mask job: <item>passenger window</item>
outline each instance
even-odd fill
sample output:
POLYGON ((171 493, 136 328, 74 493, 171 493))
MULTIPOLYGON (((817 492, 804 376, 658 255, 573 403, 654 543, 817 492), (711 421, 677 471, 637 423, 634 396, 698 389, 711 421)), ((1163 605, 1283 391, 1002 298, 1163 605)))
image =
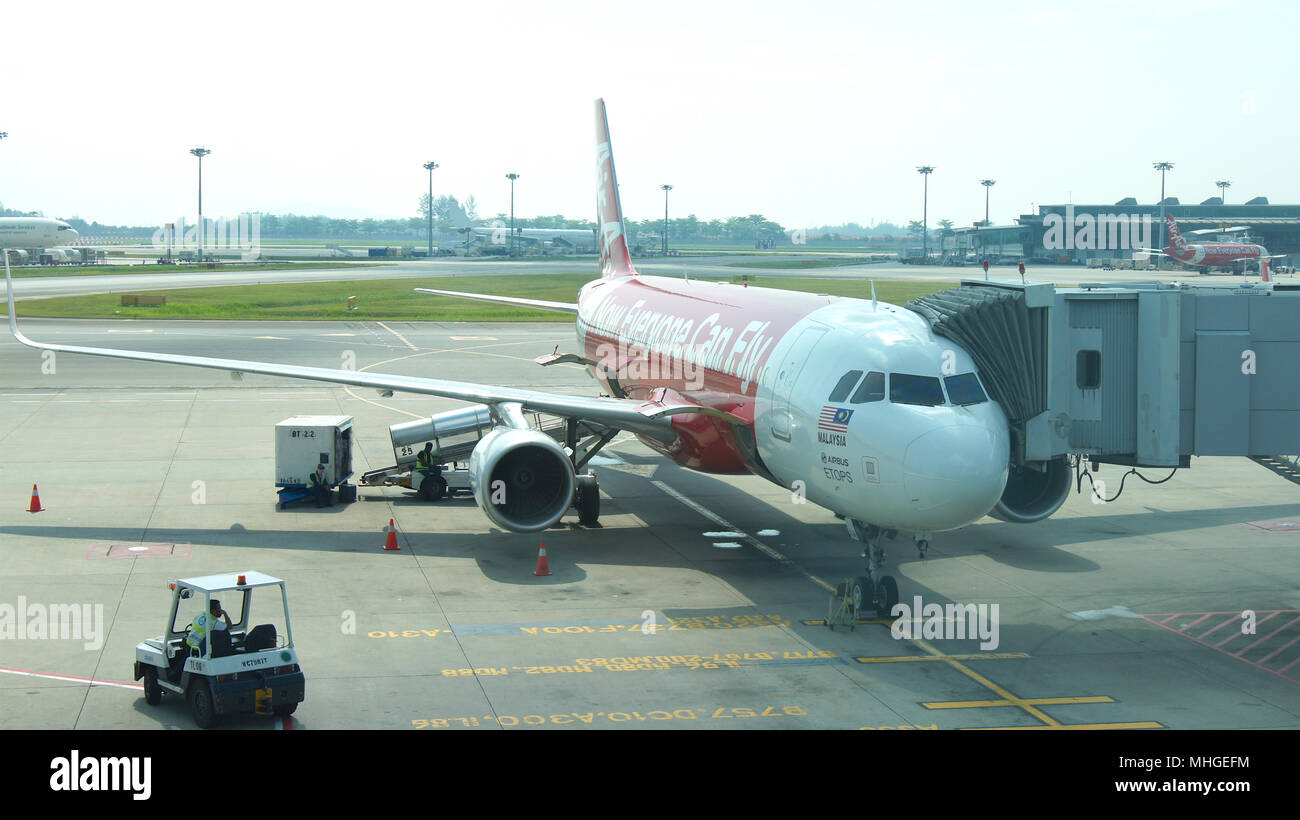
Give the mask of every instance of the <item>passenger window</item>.
POLYGON ((837 383, 830 395, 828 401, 835 403, 843 402, 862 375, 862 371, 858 370, 853 370, 843 375, 837 383))
POLYGON ((885 373, 872 371, 868 373, 866 378, 854 393, 850 401, 855 404, 859 403, 880 401, 884 399, 885 389, 885 373))
POLYGON ((927 406, 938 406, 944 404, 944 398, 939 378, 908 374, 891 374, 889 379, 890 401, 894 403, 927 406))
POLYGON ((951 403, 962 406, 977 404, 987 401, 987 397, 974 372, 945 378, 944 383, 951 403))

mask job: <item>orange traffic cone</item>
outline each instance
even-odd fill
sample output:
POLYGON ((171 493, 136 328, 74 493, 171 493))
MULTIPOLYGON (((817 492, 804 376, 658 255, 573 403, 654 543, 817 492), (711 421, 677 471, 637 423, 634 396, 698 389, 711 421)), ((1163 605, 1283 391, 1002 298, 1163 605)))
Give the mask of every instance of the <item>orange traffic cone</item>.
POLYGON ((394 521, 391 517, 390 519, 390 523, 386 529, 387 533, 386 542, 383 549, 386 550, 401 550, 397 543, 394 521))
POLYGON ((44 509, 41 505, 38 494, 37 485, 34 483, 28 512, 33 513, 44 511, 44 509))
POLYGON ((550 572, 544 542, 542 542, 540 547, 537 567, 534 573, 535 576, 549 576, 553 573, 550 572))

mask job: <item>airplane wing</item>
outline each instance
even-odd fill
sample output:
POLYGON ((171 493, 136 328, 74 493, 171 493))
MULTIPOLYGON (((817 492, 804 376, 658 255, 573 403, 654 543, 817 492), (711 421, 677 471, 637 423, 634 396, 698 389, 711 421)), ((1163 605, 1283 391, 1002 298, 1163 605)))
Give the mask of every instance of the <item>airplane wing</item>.
POLYGON ((669 443, 677 437, 671 429, 671 417, 676 414, 701 414, 717 416, 732 424, 742 424, 741 420, 723 411, 697 405, 659 401, 574 396, 448 380, 262 362, 37 342, 27 337, 17 327, 14 290, 6 255, 5 267, 10 330, 16 340, 29 347, 59 352, 277 376, 429 395, 488 405, 517 404, 527 411, 596 422, 605 426, 649 436, 669 443))
POLYGON ((575 303, 568 303, 522 298, 422 288, 414 288, 416 292, 447 296, 543 310, 577 314, 579 306, 575 303))
POLYGON ((1223 229, 1211 228, 1201 229, 1189 231, 1183 231, 1184 234, 1196 235, 1219 234, 1247 231, 1249 228, 1245 226, 1235 226, 1223 229))

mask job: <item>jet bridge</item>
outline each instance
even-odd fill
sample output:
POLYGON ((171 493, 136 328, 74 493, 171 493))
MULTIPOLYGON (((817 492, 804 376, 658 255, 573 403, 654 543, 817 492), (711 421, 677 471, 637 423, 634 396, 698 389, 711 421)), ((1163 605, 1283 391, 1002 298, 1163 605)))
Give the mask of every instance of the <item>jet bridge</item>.
MULTIPOLYGON (((1087 284, 1057 291, 1052 284, 967 280, 959 287, 914 300, 906 306, 927 318, 935 332, 958 343, 974 357, 989 395, 1003 406, 1011 425, 1013 470, 1007 493, 1015 495, 1018 474, 1028 485, 1028 508, 1049 506, 1069 492, 1068 457, 1138 467, 1187 467, 1191 456, 1250 456, 1266 466, 1286 461, 1278 455, 1300 452, 1300 285, 1269 283, 1230 285, 1166 283, 1087 284)), ((1039 520, 1035 517, 1013 516, 1013 520, 1039 520)))

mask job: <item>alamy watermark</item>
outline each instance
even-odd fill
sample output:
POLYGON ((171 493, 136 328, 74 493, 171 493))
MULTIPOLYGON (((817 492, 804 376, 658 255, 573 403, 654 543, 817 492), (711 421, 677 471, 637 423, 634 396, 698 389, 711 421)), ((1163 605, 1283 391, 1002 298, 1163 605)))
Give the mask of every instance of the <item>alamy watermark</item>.
POLYGON ((891 635, 896 639, 908 639, 919 638, 927 640, 945 639, 950 640, 979 639, 981 650, 996 650, 1000 643, 1000 604, 991 604, 923 603, 921 596, 916 595, 911 604, 902 602, 895 604, 890 613, 895 619, 891 627, 891 635))
POLYGON ((18 596, 17 606, 7 603, 0 603, 0 641, 25 640, 81 640, 86 651, 96 651, 102 647, 105 635, 104 624, 104 608, 102 604, 51 604, 29 603, 24 596, 18 596))
POLYGON ((1067 205, 1064 215, 1054 213, 1046 215, 1043 220, 1044 231, 1043 248, 1050 250, 1125 250, 1151 248, 1154 235, 1154 221, 1151 215, 1100 213, 1095 215, 1090 213, 1076 214, 1072 205, 1067 205))
MULTIPOLYGON (((256 261, 261 255, 260 214, 241 214, 236 220, 221 218, 204 220, 206 230, 202 237, 202 250, 205 255, 214 250, 239 250, 242 261, 256 261)), ((187 225, 183 215, 174 222, 162 225, 151 235, 152 248, 171 253, 196 252, 200 249, 200 229, 198 225, 187 225)))

